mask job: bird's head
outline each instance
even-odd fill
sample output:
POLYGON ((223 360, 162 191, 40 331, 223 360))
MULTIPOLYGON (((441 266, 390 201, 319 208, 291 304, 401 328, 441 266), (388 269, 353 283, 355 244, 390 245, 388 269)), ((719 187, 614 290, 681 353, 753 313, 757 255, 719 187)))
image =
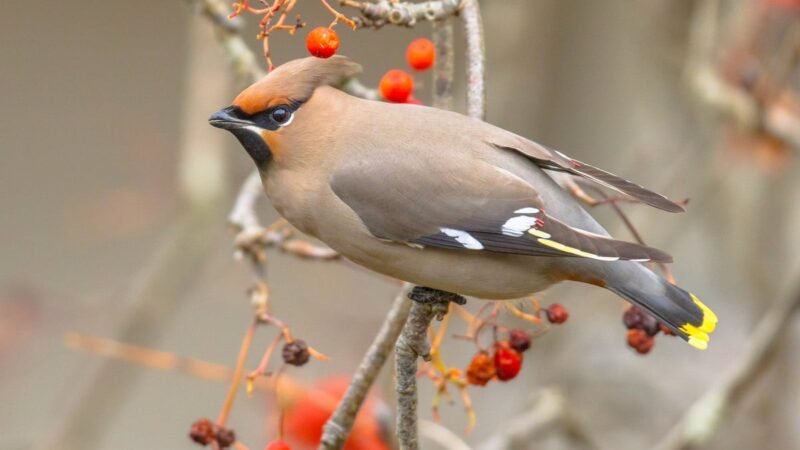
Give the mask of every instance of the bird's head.
POLYGON ((263 78, 242 91, 234 100, 232 105, 214 113, 209 119, 211 125, 231 132, 239 141, 259 168, 263 169, 273 158, 280 158, 287 146, 286 142, 299 135, 307 134, 314 124, 301 124, 313 120, 315 110, 325 106, 309 102, 316 89, 321 86, 339 84, 360 72, 361 66, 342 56, 334 56, 327 59, 309 57, 288 62, 276 68, 263 78))

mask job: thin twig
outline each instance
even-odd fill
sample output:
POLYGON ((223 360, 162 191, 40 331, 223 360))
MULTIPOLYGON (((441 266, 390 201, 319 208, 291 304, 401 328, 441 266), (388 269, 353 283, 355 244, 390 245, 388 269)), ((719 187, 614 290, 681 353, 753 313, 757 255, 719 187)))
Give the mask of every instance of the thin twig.
POLYGON ((433 30, 432 35, 435 48, 436 61, 433 72, 434 84, 434 90, 432 106, 442 109, 449 110, 453 109, 454 58, 453 39, 453 25, 451 21, 437 21, 433 23, 433 30))
POLYGON ((412 307, 406 296, 413 286, 406 283, 396 297, 393 305, 374 340, 361 362, 344 396, 331 417, 325 425, 320 445, 320 450, 332 450, 342 448, 351 430, 358 412, 364 401, 368 392, 392 350, 412 307))
POLYGON ((659 450, 674 450, 695 448, 707 442, 743 395, 758 377, 779 345, 780 340, 800 305, 800 284, 795 289, 768 309, 749 338, 749 347, 743 358, 732 368, 730 372, 711 387, 689 408, 682 418, 667 434, 655 448, 659 450))
POLYGON ((462 4, 462 11, 467 50, 466 54, 467 64, 467 107, 469 116, 481 120, 485 119, 485 55, 483 25, 478 0, 464 0, 462 4))

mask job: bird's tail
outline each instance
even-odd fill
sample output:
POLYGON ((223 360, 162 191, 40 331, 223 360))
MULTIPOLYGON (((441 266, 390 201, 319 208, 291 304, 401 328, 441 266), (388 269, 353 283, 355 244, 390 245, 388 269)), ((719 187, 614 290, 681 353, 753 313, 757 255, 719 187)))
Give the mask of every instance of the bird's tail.
POLYGON ((718 319, 714 313, 693 294, 673 285, 651 271, 638 264, 622 262, 625 266, 624 275, 615 277, 607 282, 607 288, 651 313, 656 318, 691 345, 699 349, 706 349, 709 341, 709 334, 714 331, 718 319))

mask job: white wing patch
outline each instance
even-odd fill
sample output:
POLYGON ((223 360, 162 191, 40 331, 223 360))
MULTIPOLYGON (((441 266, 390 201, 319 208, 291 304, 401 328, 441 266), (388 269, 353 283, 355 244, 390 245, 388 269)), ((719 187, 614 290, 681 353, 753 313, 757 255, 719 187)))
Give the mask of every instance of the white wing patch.
MULTIPOLYGON (((522 216, 515 216, 507 220, 502 226, 502 233, 507 236, 516 237, 520 237, 524 235, 524 233, 534 226, 537 220, 535 217, 520 215, 522 216)), ((516 211, 517 213, 526 209, 530 210, 536 208, 524 208, 521 210, 516 211)))
POLYGON ((540 210, 536 208, 532 207, 524 207, 513 212, 516 214, 535 214, 539 212, 540 212, 540 210))
POLYGON ((440 231, 446 235, 453 238, 465 248, 472 250, 481 250, 485 247, 476 239, 466 231, 448 228, 440 228, 440 231))

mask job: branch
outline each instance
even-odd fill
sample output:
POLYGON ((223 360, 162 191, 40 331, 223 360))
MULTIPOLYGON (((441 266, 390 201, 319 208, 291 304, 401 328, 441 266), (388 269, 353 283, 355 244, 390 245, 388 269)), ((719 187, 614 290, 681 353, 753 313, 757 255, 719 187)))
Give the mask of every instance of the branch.
POLYGON ((409 315, 411 305, 407 297, 413 285, 406 283, 396 297, 391 309, 374 340, 361 362, 344 396, 333 414, 325 425, 319 449, 324 450, 341 449, 352 428, 359 410, 376 378, 392 350, 409 315))
POLYGON ((464 0, 462 5, 464 29, 467 49, 466 55, 467 61, 467 107, 469 116, 481 120, 485 119, 485 53, 482 21, 478 0, 464 0))
POLYGON ((435 47, 436 61, 433 71, 434 85, 434 92, 432 106, 439 109, 452 110, 453 106, 454 55, 453 42, 453 26, 451 21, 438 21, 433 23, 433 31, 432 36, 435 47))
POLYGON ((396 431, 401 450, 415 450, 419 449, 417 422, 417 358, 421 357, 425 361, 431 361, 430 346, 427 340, 427 332, 431 322, 435 318, 441 321, 447 312, 451 301, 461 305, 467 301, 459 295, 423 287, 414 287, 409 296, 413 303, 409 316, 395 347, 396 369, 397 417, 397 427, 396 431))
POLYGON ((422 20, 433 21, 442 20, 459 13, 461 0, 435 0, 418 3, 406 2, 399 2, 395 0, 379 0, 375 2, 371 2, 356 0, 340 0, 340 5, 356 8, 361 12, 362 17, 353 19, 359 27, 366 27, 379 28, 387 24, 399 26, 412 27, 422 20))
POLYGON ((800 303, 800 284, 794 291, 770 307, 758 324, 748 340, 750 344, 747 353, 729 373, 709 389, 691 406, 680 421, 667 434, 655 448, 659 450, 672 450, 693 448, 704 444, 714 433, 741 397, 753 383, 768 363, 769 359, 777 348, 783 333, 790 323, 800 303))

